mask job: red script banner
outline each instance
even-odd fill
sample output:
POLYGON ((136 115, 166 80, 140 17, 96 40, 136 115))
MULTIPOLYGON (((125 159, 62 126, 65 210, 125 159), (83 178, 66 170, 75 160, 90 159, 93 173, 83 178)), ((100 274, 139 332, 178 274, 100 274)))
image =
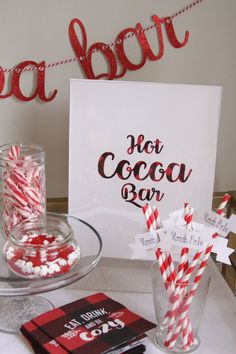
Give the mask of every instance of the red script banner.
MULTIPOLYGON (((114 44, 114 49, 112 46, 102 42, 93 43, 88 49, 87 44, 87 37, 86 30, 81 20, 74 18, 69 25, 69 38, 77 59, 83 71, 86 78, 91 79, 97 79, 106 78, 110 80, 121 78, 126 74, 127 70, 138 70, 143 67, 147 60, 154 61, 160 60, 164 54, 163 25, 170 43, 175 48, 181 48, 187 44, 189 37, 189 31, 185 32, 184 37, 182 41, 178 39, 174 27, 173 22, 171 17, 160 18, 156 15, 151 17, 153 24, 147 28, 143 28, 143 26, 138 22, 135 27, 126 28, 119 33, 114 44), (141 61, 137 64, 133 63, 129 58, 124 47, 124 41, 130 37, 134 37, 141 49, 141 61), (107 72, 96 74, 93 69, 92 63, 93 55, 97 52, 101 53, 104 57, 107 63, 107 72), (158 45, 158 53, 154 53, 144 32, 152 28, 156 29, 158 45), (76 31, 79 29, 82 35, 82 39, 80 42, 76 31), (118 73, 118 67, 122 68, 118 73)), ((56 98, 57 90, 53 89, 51 93, 46 94, 46 69, 51 65, 46 65, 45 61, 37 62, 31 60, 27 60, 18 64, 11 70, 3 70, 0 66, 0 99, 5 99, 12 96, 21 101, 30 101, 37 98, 44 102, 49 102, 56 98), (30 71, 34 72, 34 80, 35 84, 31 94, 24 93, 21 84, 21 77, 25 71, 30 71), (5 71, 10 71, 9 85, 6 84, 5 75, 5 71), (3 93, 5 88, 7 92, 3 93)))

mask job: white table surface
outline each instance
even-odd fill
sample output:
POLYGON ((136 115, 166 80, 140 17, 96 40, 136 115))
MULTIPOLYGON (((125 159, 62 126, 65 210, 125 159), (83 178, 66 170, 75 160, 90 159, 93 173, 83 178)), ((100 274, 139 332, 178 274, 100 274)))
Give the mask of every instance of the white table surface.
MULTIPOLYGON (((213 262, 210 262, 210 269, 212 277, 210 288, 204 315, 200 330, 201 346, 194 352, 197 354, 236 354, 236 299, 229 288, 213 262)), ((146 284, 147 276, 138 272, 143 279, 139 280, 139 285, 141 282, 148 291, 143 293, 128 292, 121 286, 119 287, 119 281, 116 277, 116 286, 123 291, 102 291, 116 300, 123 303, 133 311, 138 313, 147 319, 155 322, 152 295, 149 288, 146 284)), ((48 293, 44 294, 43 296, 53 302, 56 307, 83 297, 96 292, 101 283, 97 273, 93 271, 90 276, 90 280, 86 280, 91 284, 91 279, 97 278, 96 286, 96 290, 81 290, 81 284, 86 285, 86 282, 83 283, 79 282, 75 283, 71 286, 48 293)), ((32 350, 22 335, 12 335, 0 333, 0 354, 23 354, 32 353, 32 350)), ((157 354, 162 352, 155 347, 152 341, 152 333, 150 333, 146 351, 147 354, 157 354)), ((109 276, 109 273, 115 270, 109 267, 109 269, 100 271, 100 275, 105 279, 109 276)), ((137 277, 132 275, 126 279, 132 279, 137 281, 137 277)), ((127 270, 121 272, 127 276, 127 270)), ((135 269, 129 270, 134 273, 135 269)), ((120 284, 126 283, 121 280, 120 284)))

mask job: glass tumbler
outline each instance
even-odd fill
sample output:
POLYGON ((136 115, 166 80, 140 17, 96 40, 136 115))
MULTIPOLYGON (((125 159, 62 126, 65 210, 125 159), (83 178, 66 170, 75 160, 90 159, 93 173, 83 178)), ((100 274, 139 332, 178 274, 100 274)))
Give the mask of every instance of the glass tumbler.
POLYGON ((0 146, 0 233, 6 238, 8 238, 13 227, 24 220, 44 214, 46 209, 46 198, 45 175, 45 151, 41 146, 35 145, 28 145, 20 143, 13 143, 0 146))
MULTIPOLYGON (((164 352, 169 353, 192 353, 200 344, 200 340, 198 333, 206 301, 210 280, 210 273, 207 266, 199 283, 194 281, 197 274, 197 270, 194 270, 189 281, 180 281, 174 285, 173 282, 163 280, 158 262, 157 261, 153 263, 151 270, 153 289, 153 294, 154 306, 157 323, 157 328, 154 339, 155 345, 164 352)), ((178 269, 178 265, 175 264, 175 269, 178 269)))

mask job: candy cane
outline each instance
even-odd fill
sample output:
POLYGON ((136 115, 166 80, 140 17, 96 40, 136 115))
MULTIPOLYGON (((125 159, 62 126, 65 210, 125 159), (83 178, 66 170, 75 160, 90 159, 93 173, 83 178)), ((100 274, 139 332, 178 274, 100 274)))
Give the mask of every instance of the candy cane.
POLYGON ((23 220, 40 214, 45 211, 45 191, 41 183, 40 176, 42 173, 42 166, 35 165, 30 159, 32 157, 22 156, 20 158, 20 147, 14 145, 10 147, 5 159, 5 169, 3 172, 2 181, 3 211, 2 209, 3 220, 2 227, 7 237, 13 226, 14 226, 23 220))
POLYGON ((28 204, 27 199, 23 193, 21 191, 17 185, 9 178, 8 177, 5 181, 6 186, 7 186, 9 191, 15 199, 17 199, 21 205, 26 206, 28 204))
POLYGON ((10 147, 9 151, 8 155, 9 153, 9 156, 15 157, 14 158, 19 156, 20 152, 20 148, 18 146, 14 146, 14 145, 10 147))

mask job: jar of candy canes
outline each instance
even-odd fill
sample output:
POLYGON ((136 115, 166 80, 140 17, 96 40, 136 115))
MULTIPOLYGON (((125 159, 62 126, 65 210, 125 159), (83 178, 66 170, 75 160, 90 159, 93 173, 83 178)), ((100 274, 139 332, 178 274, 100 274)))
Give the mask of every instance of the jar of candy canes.
POLYGON ((23 221, 12 229, 9 239, 6 243, 3 250, 3 254, 9 268, 17 274, 23 277, 33 279, 54 277, 68 272, 76 263, 80 257, 80 249, 76 241, 73 237, 73 231, 67 220, 66 216, 55 214, 48 214, 23 221))
POLYGON ((41 146, 35 145, 28 145, 20 143, 13 144, 7 144, 0 147, 0 233, 7 239, 13 227, 19 223, 25 220, 45 213, 46 207, 45 169, 45 151, 41 146))

